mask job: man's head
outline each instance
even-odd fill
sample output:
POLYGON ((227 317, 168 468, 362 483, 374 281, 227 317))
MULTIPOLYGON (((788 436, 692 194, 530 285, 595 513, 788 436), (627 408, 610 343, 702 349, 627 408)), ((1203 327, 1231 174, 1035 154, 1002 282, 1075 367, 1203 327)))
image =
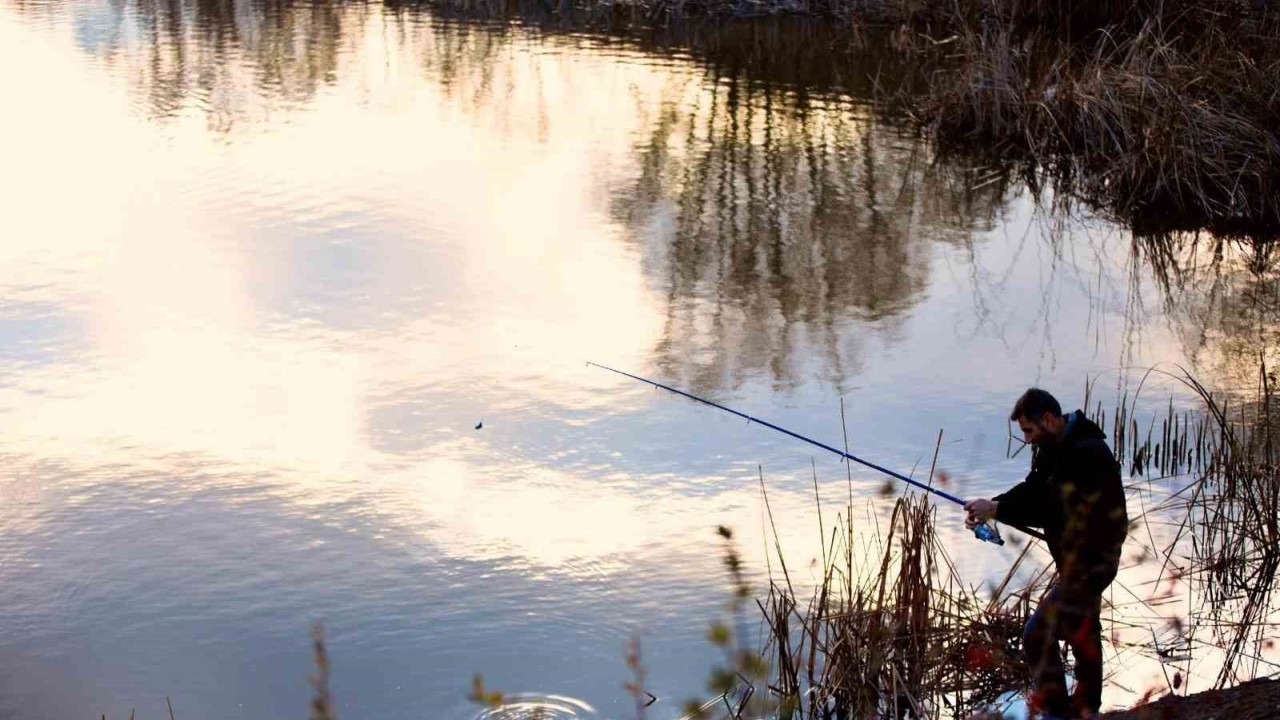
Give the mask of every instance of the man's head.
POLYGON ((1055 442, 1060 439, 1065 429, 1066 421, 1062 414, 1060 403, 1050 393, 1038 388, 1030 388, 1017 400, 1009 418, 1018 424, 1023 434, 1025 443, 1039 446, 1055 442))

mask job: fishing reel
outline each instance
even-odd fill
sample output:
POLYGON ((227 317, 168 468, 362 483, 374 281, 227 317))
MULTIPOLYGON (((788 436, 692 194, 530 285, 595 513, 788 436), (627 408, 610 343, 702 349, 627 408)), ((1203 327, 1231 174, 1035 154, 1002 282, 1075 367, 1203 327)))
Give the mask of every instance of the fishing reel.
POLYGON ((975 535, 979 540, 992 543, 1002 547, 1005 544, 994 522, 985 522, 974 527, 973 530, 975 535))

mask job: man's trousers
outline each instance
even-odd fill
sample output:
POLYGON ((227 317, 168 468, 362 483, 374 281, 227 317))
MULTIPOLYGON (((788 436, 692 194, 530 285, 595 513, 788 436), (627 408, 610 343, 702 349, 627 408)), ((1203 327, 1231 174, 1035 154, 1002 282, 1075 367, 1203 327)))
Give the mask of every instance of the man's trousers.
POLYGON ((1101 594, 1090 590, 1086 583, 1064 582, 1060 579, 1044 597, 1026 626, 1023 638, 1023 650, 1035 684, 1031 698, 1032 709, 1063 718, 1079 717, 1083 714, 1096 713, 1100 709, 1103 673, 1100 616, 1101 594), (1058 642, 1066 642, 1071 649, 1075 662, 1075 689, 1071 696, 1067 695, 1062 654, 1058 642))

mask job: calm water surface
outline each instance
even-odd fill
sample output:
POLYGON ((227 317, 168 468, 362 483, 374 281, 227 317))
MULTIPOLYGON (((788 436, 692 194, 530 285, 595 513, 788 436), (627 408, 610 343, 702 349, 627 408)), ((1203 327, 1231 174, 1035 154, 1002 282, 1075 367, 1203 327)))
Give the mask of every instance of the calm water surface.
MULTIPOLYGON (((960 494, 990 494, 1020 479, 1026 456, 1007 460, 1007 406, 1030 383, 1046 385, 1076 406, 1090 377, 1108 399, 1135 367, 1174 362, 1225 375, 1233 347, 1202 328, 1206 300, 1179 311, 1155 286, 1126 232, 1098 220, 1039 211, 1023 189, 935 166, 922 144, 874 117, 855 96, 773 83, 709 61, 613 41, 437 18, 430 10, 357 3, 0 0, 0 461, 0 715, 13 718, 165 716, 168 695, 180 719, 301 717, 307 710, 311 622, 327 626, 339 712, 343 718, 469 718, 479 711, 465 701, 473 671, 495 688, 577 697, 606 718, 627 717, 625 642, 641 637, 658 719, 678 717, 680 700, 699 693, 716 654, 703 637, 728 596, 714 526, 735 527, 754 572, 764 570, 760 465, 785 549, 799 566, 817 552, 810 451, 789 439, 584 365, 589 359, 669 382, 829 442, 840 442, 842 397, 853 449, 903 471, 927 460, 943 428, 942 460, 960 494)), ((1007 565, 1017 551, 973 544, 943 508, 961 570, 976 583, 1007 565)), ((829 457, 812 458, 831 508, 846 494, 844 467, 829 457)), ((874 499, 883 480, 855 468, 855 492, 874 499)))

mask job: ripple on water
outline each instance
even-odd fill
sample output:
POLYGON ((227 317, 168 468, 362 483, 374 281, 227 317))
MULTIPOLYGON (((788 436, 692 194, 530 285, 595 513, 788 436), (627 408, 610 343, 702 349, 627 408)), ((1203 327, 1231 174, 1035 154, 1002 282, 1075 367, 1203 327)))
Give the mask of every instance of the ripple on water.
POLYGON ((563 696, 528 694, 507 695, 502 705, 486 709, 476 716, 475 720, 532 720, 536 718, 540 720, 560 720, 595 719, 599 717, 591 706, 582 701, 563 696))

